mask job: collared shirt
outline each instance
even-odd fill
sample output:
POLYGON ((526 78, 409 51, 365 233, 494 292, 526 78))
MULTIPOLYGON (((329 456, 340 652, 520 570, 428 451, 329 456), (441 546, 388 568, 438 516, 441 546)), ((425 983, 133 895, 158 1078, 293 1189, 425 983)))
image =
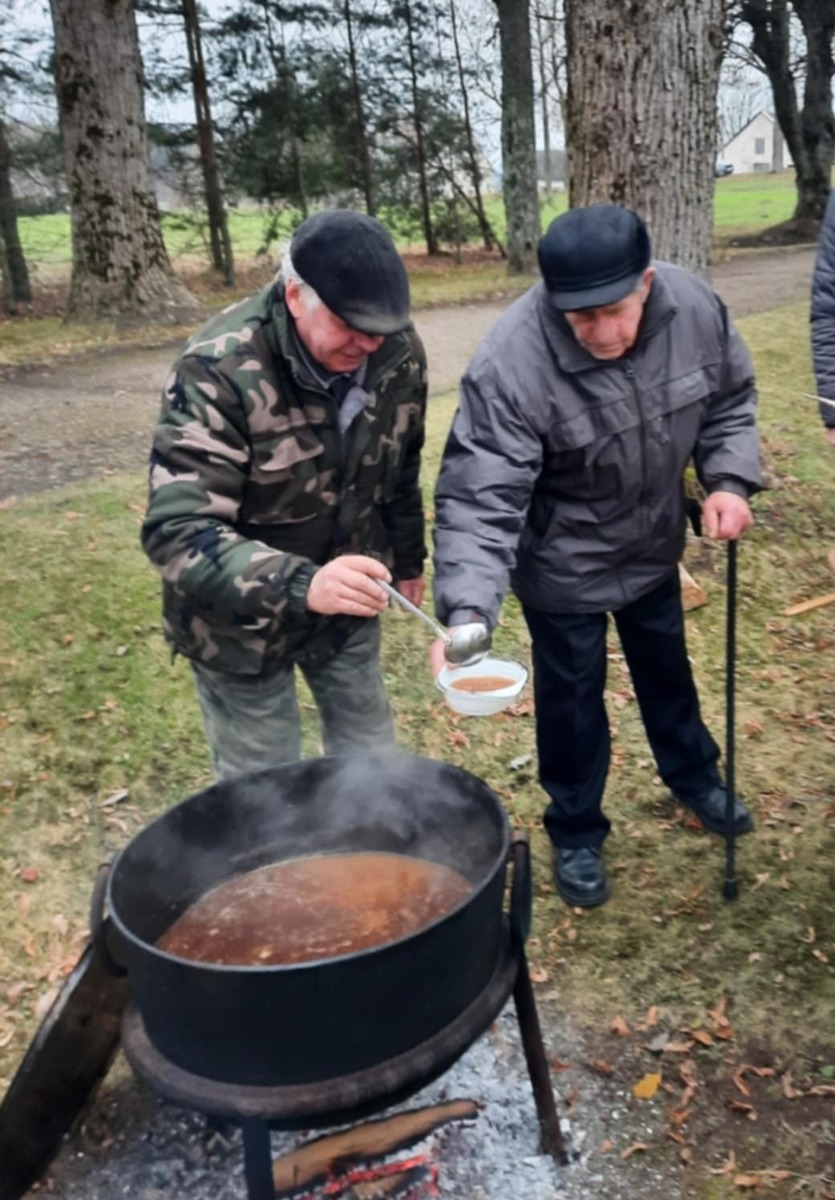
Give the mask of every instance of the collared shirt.
POLYGON ((367 371, 368 359, 364 358, 353 372, 341 373, 329 373, 318 361, 314 359, 298 334, 294 321, 288 312, 288 328, 292 346, 298 357, 302 367, 312 382, 332 395, 338 407, 338 423, 340 431, 346 439, 351 425, 365 406, 368 395, 363 386, 367 371))

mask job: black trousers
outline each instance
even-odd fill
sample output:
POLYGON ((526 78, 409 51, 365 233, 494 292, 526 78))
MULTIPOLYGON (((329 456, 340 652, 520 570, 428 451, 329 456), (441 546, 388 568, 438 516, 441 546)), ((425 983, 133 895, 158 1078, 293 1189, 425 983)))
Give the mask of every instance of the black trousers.
MULTIPOLYGON (((562 847, 601 846, 611 826, 601 807, 610 758, 610 734, 605 705, 607 613, 573 614, 543 612, 525 607, 524 613, 532 638, 539 779, 550 800, 543 822, 554 844, 562 847)), ((683 798, 698 796, 721 782, 717 766, 720 750, 703 723, 686 648, 678 572, 673 573, 653 591, 612 614, 630 672, 646 733, 663 782, 683 798)))

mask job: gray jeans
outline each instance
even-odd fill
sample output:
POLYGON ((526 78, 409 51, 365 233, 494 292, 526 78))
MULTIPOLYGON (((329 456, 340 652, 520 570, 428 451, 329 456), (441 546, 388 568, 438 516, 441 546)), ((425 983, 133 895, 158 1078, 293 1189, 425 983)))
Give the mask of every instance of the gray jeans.
MULTIPOLYGON (((284 667, 263 677, 226 674, 192 661, 192 668, 216 777, 226 778, 297 760, 301 757, 301 726, 293 666, 284 667)), ((379 664, 380 622, 375 618, 363 621, 342 648, 325 662, 300 667, 318 706, 323 746, 326 755, 356 753, 369 749, 393 749, 395 742, 393 716, 385 693, 379 664)))

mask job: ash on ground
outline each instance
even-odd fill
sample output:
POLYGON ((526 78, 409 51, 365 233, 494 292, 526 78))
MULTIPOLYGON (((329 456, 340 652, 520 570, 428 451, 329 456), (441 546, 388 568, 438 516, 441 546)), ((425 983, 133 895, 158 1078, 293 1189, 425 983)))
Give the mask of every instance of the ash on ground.
MULTIPOLYGON (((481 1106, 477 1119, 467 1126, 450 1125, 433 1139, 439 1192, 443 1200, 590 1200, 634 1200, 678 1200, 683 1196, 682 1175, 664 1142, 664 1105, 636 1102, 627 1089, 594 1071, 580 1035, 567 1029, 557 1014, 544 1030, 557 1104, 571 1163, 563 1167, 539 1152, 537 1115, 512 1002, 489 1030, 443 1076, 399 1106, 378 1115, 459 1098, 473 1099, 481 1106), (646 1149, 630 1154, 637 1143, 646 1149)), ((222 1134, 209 1128, 204 1117, 161 1100, 133 1075, 121 1055, 80 1127, 70 1138, 40 1184, 28 1194, 31 1200, 123 1200, 247 1200, 240 1131, 229 1126, 222 1134)), ((277 1132, 272 1135, 273 1156, 285 1153, 325 1131, 312 1129, 309 1134, 277 1132)))

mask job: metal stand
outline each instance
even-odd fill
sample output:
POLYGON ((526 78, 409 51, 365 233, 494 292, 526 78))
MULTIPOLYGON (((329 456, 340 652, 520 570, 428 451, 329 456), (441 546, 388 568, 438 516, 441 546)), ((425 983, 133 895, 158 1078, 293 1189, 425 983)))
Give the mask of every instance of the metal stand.
POLYGON ((542 1152, 549 1155, 561 1165, 567 1165, 569 1160, 566 1152, 559 1121, 550 1074, 524 948, 517 948, 519 967, 513 995, 527 1066, 536 1105, 540 1129, 540 1147, 542 1152))
POLYGON ((240 1121, 243 1136, 245 1176, 249 1200, 275 1200, 275 1188, 273 1178, 269 1123, 260 1118, 247 1118, 240 1121))
MULTIPOLYGON (((508 926, 493 976, 486 987, 458 1019, 421 1046, 359 1074, 305 1085, 269 1088, 229 1084, 192 1075, 163 1057, 148 1038, 139 1011, 129 1005, 122 1023, 122 1045, 130 1064, 162 1095, 174 1102, 204 1112, 214 1124, 228 1121, 242 1129, 245 1177, 248 1200, 275 1200, 270 1129, 311 1129, 357 1121, 408 1098, 440 1076, 489 1028, 512 994, 539 1123, 541 1149, 562 1166, 569 1162, 563 1141, 544 1043, 524 947, 525 920, 519 915, 524 906, 517 902, 514 934, 508 926)), ((520 872, 521 888, 525 891, 525 874, 520 872)))

